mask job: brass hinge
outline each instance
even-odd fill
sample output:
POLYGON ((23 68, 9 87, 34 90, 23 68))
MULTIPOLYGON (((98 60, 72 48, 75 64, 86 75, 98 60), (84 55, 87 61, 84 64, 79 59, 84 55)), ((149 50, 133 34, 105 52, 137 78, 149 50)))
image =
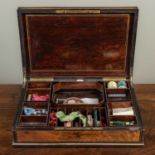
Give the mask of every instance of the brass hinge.
POLYGON ((128 81, 128 79, 124 77, 103 77, 102 80, 105 81, 128 81))
POLYGON ((49 82, 54 81, 54 78, 52 77, 40 77, 36 78, 38 77, 33 77, 32 79, 32 76, 29 80, 29 81, 34 82, 49 82))

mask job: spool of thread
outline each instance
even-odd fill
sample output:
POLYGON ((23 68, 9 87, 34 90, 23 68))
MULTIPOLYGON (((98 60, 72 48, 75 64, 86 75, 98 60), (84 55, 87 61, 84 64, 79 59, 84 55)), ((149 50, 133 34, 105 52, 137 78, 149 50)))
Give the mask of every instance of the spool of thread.
POLYGON ((127 88, 127 83, 124 81, 119 81, 117 85, 118 88, 127 88))
POLYGON ((27 101, 31 101, 31 96, 33 95, 29 94, 28 93, 27 101))
POLYGON ((134 121, 128 122, 130 121, 110 121, 110 125, 134 125, 135 122, 134 121))
POLYGON ((49 125, 52 126, 56 126, 57 124, 57 120, 56 113, 55 112, 51 112, 50 114, 50 118, 49 125))
POLYGON ((117 83, 114 81, 109 81, 107 85, 108 88, 111 89, 117 88, 117 83))
POLYGON ((92 115, 88 114, 90 115, 87 115, 87 122, 89 127, 92 127, 93 125, 93 120, 92 115))

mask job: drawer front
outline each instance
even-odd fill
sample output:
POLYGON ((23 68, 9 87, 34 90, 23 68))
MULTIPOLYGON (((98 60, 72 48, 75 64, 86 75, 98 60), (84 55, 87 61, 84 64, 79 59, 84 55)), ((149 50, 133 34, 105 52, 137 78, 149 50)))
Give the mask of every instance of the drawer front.
POLYGON ((58 131, 42 130, 18 130, 16 133, 16 141, 19 142, 26 142, 37 143, 35 142, 52 143, 74 143, 79 142, 84 143, 82 142, 91 143, 91 142, 93 143, 97 142, 100 143, 121 142, 140 142, 141 138, 141 133, 139 130, 133 131, 129 131, 124 130, 118 131, 107 130, 99 131, 64 131, 56 130, 58 131))

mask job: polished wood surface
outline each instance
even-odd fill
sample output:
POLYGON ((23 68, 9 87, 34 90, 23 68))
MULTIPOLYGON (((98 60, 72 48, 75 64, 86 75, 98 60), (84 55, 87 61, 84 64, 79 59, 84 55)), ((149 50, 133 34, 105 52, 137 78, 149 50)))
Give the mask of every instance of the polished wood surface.
POLYGON ((128 155, 132 154, 141 155, 154 155, 155 153, 155 99, 155 85, 137 85, 136 84, 135 89, 140 106, 144 123, 145 131, 145 146, 141 147, 133 148, 112 148, 114 147, 108 148, 101 148, 103 147, 97 148, 93 147, 89 148, 82 147, 76 148, 75 147, 69 148, 15 148, 11 146, 12 140, 12 127, 13 121, 15 114, 16 108, 16 104, 18 100, 20 94, 20 90, 21 86, 19 85, 1 85, 0 88, 0 155, 7 154, 12 154, 10 155, 17 154, 15 155, 24 154, 38 154, 36 155, 45 154, 51 154, 55 155, 64 154, 68 155, 69 154, 87 154, 91 155, 98 154, 115 154, 113 153, 120 155, 126 154, 128 155))
POLYGON ((140 132, 139 130, 131 131, 114 131, 110 130, 98 131, 59 131, 50 131, 52 130, 46 131, 35 130, 31 131, 27 130, 28 131, 23 130, 19 130, 18 132, 17 130, 17 142, 30 142, 34 143, 41 142, 41 143, 46 142, 48 143, 53 142, 68 142, 75 143, 79 142, 86 143, 95 143, 99 142, 103 143, 103 142, 107 143, 122 142, 139 142, 140 140, 140 132))

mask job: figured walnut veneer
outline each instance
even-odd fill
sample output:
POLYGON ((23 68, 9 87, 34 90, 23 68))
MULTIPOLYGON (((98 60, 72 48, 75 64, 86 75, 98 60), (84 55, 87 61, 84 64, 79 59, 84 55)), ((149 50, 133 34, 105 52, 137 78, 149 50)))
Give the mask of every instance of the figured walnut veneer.
POLYGON ((140 131, 112 131, 108 130, 102 131, 64 131, 42 131, 28 131, 30 130, 24 131, 19 131, 21 130, 17 131, 17 141, 20 142, 54 142, 74 142, 78 143, 79 142, 87 142, 91 143, 106 142, 138 142, 141 140, 140 137, 140 131))

